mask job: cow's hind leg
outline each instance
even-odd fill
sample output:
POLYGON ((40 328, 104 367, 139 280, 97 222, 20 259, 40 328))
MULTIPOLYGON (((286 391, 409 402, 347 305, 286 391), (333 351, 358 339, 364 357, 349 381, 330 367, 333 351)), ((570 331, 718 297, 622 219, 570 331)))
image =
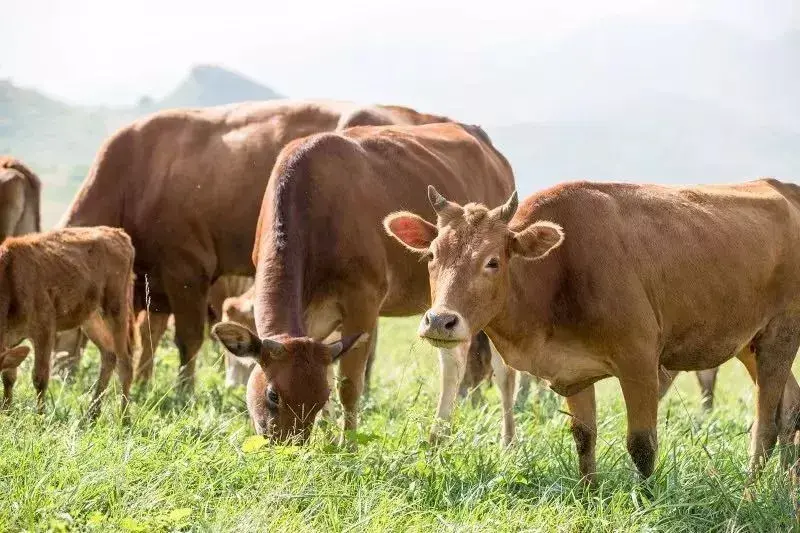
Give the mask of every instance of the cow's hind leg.
POLYGON ((705 370, 697 371, 696 375, 701 391, 701 406, 704 411, 709 411, 713 408, 714 398, 714 392, 718 371, 718 367, 705 370))
POLYGON ((137 383, 148 383, 152 378, 154 367, 154 356, 160 342, 166 330, 170 313, 156 312, 144 310, 140 314, 140 318, 138 321, 141 339, 141 351, 136 368, 135 379, 137 383))
POLYGON ((755 421, 752 430, 750 452, 750 475, 755 476, 769 457, 777 440, 780 420, 779 409, 786 384, 791 372, 791 366, 800 343, 797 333, 800 320, 793 316, 775 317, 753 341, 755 352, 757 400, 755 421))
POLYGON ((208 281, 199 280, 192 284, 171 281, 166 284, 166 288, 169 301, 175 320, 175 341, 179 352, 180 364, 178 383, 184 393, 190 393, 194 390, 196 358, 204 340, 207 308, 207 300, 209 285, 208 281))
POLYGON ((595 451, 597 436, 595 391, 593 384, 582 391, 566 398, 571 418, 571 430, 575 443, 579 461, 579 469, 582 482, 589 485, 594 484, 596 472, 596 460, 595 451))
POLYGON ((96 383, 88 413, 89 420, 94 420, 99 416, 100 412, 102 396, 107 387, 116 365, 117 359, 115 352, 113 335, 98 312, 94 312, 82 327, 91 341, 98 347, 101 355, 98 381, 96 383))
POLYGON ((34 360, 33 377, 33 382, 37 395, 37 408, 40 414, 44 412, 45 397, 49 382, 51 366, 51 358, 52 352, 55 342, 55 324, 48 324, 40 326, 33 340, 35 356, 34 360))

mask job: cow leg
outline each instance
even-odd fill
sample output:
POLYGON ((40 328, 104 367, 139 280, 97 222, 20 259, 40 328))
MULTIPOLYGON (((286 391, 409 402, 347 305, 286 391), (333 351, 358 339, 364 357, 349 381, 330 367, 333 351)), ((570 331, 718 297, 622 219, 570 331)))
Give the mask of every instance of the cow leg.
POLYGON ((680 371, 672 371, 667 369, 662 366, 659 366, 659 400, 663 399, 663 398, 668 392, 677 376, 680 374, 680 371))
POLYGON ((12 368, 2 372, 2 377, 4 393, 3 409, 7 409, 10 408, 13 398, 13 390, 17 377, 18 368, 12 368))
POLYGON ((436 413, 429 440, 434 443, 438 441, 442 430, 443 423, 450 420, 461 381, 463 380, 467 364, 467 359, 469 351, 469 343, 464 343, 452 348, 447 349, 439 348, 440 372, 440 394, 436 413))
POLYGON ((207 312, 208 281, 204 281, 195 286, 180 282, 172 282, 165 284, 169 301, 175 320, 175 339, 179 353, 181 366, 179 372, 178 383, 183 392, 191 392, 194 388, 196 357, 204 341, 207 312))
POLYGON ((657 449, 657 413, 659 398, 659 367, 657 366, 651 370, 644 368, 635 369, 631 372, 627 372, 619 379, 626 406, 628 427, 627 436, 627 445, 628 451, 641 475, 647 479, 653 472, 657 449))
POLYGON ((520 372, 518 381, 519 385, 516 394, 515 404, 518 409, 523 409, 527 402, 530 394, 531 386, 533 380, 533 376, 524 372, 520 372))
POLYGON ((99 416, 100 412, 102 396, 108 385, 111 376, 117 363, 117 356, 114 349, 114 340, 112 335, 100 314, 96 311, 82 326, 88 337, 99 349, 101 357, 99 375, 96 383, 88 413, 88 418, 93 421, 99 416))
MULTIPOLYGON (((356 430, 358 423, 358 410, 361 397, 363 392, 367 362, 370 353, 369 348, 370 342, 363 342, 354 346, 339 359, 339 369, 340 377, 338 385, 338 390, 344 413, 343 430, 347 431, 356 430)), ((348 326, 342 326, 342 337, 365 331, 374 331, 377 321, 377 313, 375 313, 370 325, 364 328, 348 326)), ((347 441, 344 432, 341 439, 342 445, 347 441)))
POLYGON ((169 313, 153 312, 149 312, 145 310, 141 312, 138 322, 141 338, 141 353, 136 368, 135 382, 147 384, 152 378, 154 370, 154 355, 165 332, 167 327, 169 317, 169 313))
POLYGON ((378 337, 378 326, 376 324, 371 333, 369 338, 368 355, 365 372, 365 385, 364 394, 365 398, 369 396, 371 383, 372 368, 374 363, 378 337))
POLYGON ((37 394, 37 408, 39 413, 44 413, 45 396, 49 382, 51 366, 51 356, 55 341, 55 328, 54 324, 48 324, 45 326, 40 326, 36 335, 32 338, 33 342, 35 355, 34 359, 33 378, 32 380, 37 394))
MULTIPOLYGON (((779 429, 779 442, 783 445, 781 460, 783 466, 788 468, 796 461, 798 454, 798 447, 794 440, 795 433, 798 429, 798 422, 800 415, 800 389, 794 375, 790 373, 788 377, 780 404, 779 429)), ((753 382, 757 384, 756 356, 747 346, 736 356, 745 367, 753 382)))
POLYGON ((54 351, 53 371, 67 379, 71 380, 75 376, 86 345, 86 337, 80 328, 71 330, 63 331, 57 333, 54 351))
POLYGON ((697 371, 696 375, 701 391, 701 406, 704 411, 709 411, 713 408, 714 396, 714 390, 718 371, 718 367, 705 370, 697 371))
POLYGON ((755 477, 771 454, 777 439, 779 431, 778 423, 780 419, 778 412, 785 387, 791 372, 791 367, 800 340, 796 334, 798 323, 793 317, 779 317, 772 320, 754 341, 756 357, 756 387, 757 391, 756 416, 753 427, 750 451, 750 464, 751 476, 755 477))
POLYGON ((597 435, 595 391, 593 384, 580 392, 566 398, 569 411, 571 415, 571 430, 576 447, 579 463, 579 470, 582 482, 588 485, 594 485, 596 474, 596 462, 595 451, 597 435))
POLYGON ((493 344, 491 346, 492 355, 491 360, 493 372, 493 378, 499 389, 503 414, 502 441, 504 446, 509 446, 515 436, 515 421, 513 411, 517 372, 505 364, 493 344))

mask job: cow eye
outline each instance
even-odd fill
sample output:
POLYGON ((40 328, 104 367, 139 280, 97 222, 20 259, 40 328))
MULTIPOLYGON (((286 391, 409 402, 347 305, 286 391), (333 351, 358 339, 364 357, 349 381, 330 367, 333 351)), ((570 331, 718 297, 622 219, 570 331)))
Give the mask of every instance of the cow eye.
POLYGON ((269 388, 267 392, 267 398, 268 406, 273 409, 277 408, 280 398, 277 392, 273 388, 269 388))
POLYGON ((495 270, 499 268, 499 260, 496 258, 491 258, 486 264, 486 268, 491 270, 495 270))

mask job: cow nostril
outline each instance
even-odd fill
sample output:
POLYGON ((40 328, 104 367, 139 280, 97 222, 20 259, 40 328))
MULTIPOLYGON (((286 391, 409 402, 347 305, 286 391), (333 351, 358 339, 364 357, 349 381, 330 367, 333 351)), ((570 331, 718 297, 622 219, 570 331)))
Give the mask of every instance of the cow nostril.
POLYGON ((426 312, 424 315, 424 322, 426 326, 429 326, 431 322, 430 316, 430 312, 426 312))
POLYGON ((458 318, 455 316, 451 316, 445 321, 444 325, 445 329, 450 330, 451 330, 455 327, 458 322, 458 318))

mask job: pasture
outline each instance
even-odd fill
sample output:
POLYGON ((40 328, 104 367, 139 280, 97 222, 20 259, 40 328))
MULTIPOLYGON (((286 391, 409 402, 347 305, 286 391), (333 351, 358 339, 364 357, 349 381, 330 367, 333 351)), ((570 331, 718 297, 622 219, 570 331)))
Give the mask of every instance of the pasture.
POLYGON ((112 382, 100 420, 93 426, 84 420, 91 382, 97 377, 98 351, 90 347, 75 383, 50 382, 46 415, 36 415, 30 357, 22 367, 11 412, 0 414, 0 488, 0 531, 220 531, 774 531, 791 529, 793 522, 790 488, 774 454, 758 484, 754 503, 741 499, 746 476, 748 429, 752 420, 754 391, 738 361, 729 362, 720 369, 715 409, 709 416, 700 413, 698 388, 693 375, 683 374, 660 406, 658 468, 649 481, 640 483, 625 448, 625 417, 621 395, 614 379, 599 384, 598 489, 586 492, 578 483, 576 454, 561 400, 550 393, 532 394, 526 407, 517 412, 518 440, 509 451, 498 446, 501 416, 496 386, 486 391, 487 402, 475 408, 462 401, 454 416, 451 437, 433 449, 426 442, 438 392, 438 358, 433 348, 415 338, 417 318, 382 320, 371 391, 363 406, 359 431, 351 436, 355 450, 335 446, 336 427, 318 426, 306 447, 273 447, 251 433, 241 390, 226 390, 219 364, 221 348, 206 341, 199 364, 196 396, 182 404, 172 392, 179 362, 169 333, 158 351, 152 389, 134 391, 130 425, 118 423, 118 383, 112 382))

